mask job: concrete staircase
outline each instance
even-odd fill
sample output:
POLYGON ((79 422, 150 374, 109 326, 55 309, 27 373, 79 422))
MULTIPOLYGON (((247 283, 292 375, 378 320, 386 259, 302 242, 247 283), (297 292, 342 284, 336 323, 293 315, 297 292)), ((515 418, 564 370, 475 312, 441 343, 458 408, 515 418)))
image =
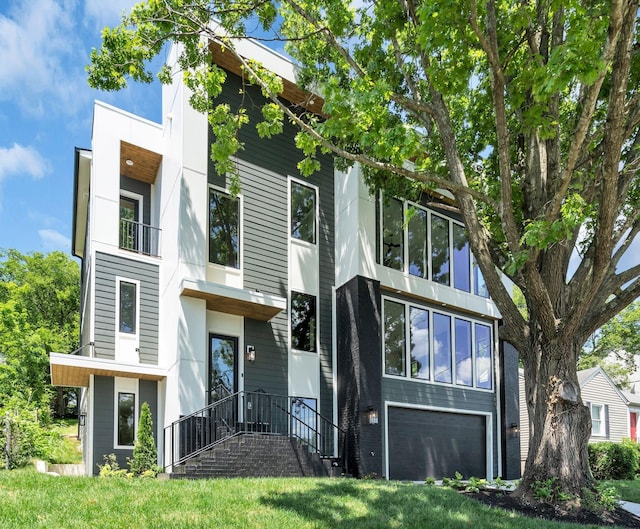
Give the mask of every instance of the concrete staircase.
POLYGON ((317 453, 312 453, 298 440, 280 435, 256 433, 243 433, 224 441, 183 464, 175 466, 171 475, 171 479, 197 479, 221 477, 303 477, 340 475, 342 470, 332 459, 321 459, 317 453))

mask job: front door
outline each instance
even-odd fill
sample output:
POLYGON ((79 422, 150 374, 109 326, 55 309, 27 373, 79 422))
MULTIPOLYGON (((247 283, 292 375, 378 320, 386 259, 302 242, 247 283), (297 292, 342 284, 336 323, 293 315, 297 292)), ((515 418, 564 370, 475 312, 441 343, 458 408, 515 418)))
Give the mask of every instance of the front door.
POLYGON ((120 229, 119 240, 120 248, 136 251, 140 251, 139 244, 139 236, 140 208, 139 200, 128 196, 120 195, 120 229))
POLYGON ((208 403, 210 404, 236 392, 237 392, 237 364, 238 338, 215 334, 210 334, 209 369, 209 380, 208 403))

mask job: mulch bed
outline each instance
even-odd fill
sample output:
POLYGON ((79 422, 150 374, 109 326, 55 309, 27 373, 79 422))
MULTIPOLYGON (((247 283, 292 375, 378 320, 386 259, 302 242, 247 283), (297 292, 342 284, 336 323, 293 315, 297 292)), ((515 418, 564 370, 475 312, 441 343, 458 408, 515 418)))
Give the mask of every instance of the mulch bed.
POLYGON ((615 511, 605 513, 601 516, 596 513, 584 510, 569 510, 546 504, 533 505, 522 503, 507 492, 490 489, 486 489, 476 493, 462 492, 467 496, 487 505, 513 511, 525 516, 563 522, 567 522, 590 525, 615 525, 621 527, 640 528, 640 518, 621 508, 617 508, 615 511))

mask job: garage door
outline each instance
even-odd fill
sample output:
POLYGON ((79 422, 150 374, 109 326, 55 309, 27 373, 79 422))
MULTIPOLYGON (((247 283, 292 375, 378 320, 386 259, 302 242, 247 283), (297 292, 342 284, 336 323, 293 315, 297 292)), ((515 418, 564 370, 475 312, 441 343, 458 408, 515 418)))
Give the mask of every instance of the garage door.
POLYGON ((486 478, 486 416, 389 407, 388 412, 389 470, 389 479, 422 481, 429 476, 437 479, 454 476, 459 471, 465 478, 472 477, 486 478))

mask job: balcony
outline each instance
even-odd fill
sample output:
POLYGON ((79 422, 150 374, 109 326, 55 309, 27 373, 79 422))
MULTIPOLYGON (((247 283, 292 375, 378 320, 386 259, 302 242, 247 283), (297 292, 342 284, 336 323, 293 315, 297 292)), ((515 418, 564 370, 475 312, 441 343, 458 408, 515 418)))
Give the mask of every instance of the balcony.
POLYGON ((146 255, 157 257, 159 256, 159 250, 161 229, 128 219, 121 218, 119 229, 119 248, 130 251, 146 255))

